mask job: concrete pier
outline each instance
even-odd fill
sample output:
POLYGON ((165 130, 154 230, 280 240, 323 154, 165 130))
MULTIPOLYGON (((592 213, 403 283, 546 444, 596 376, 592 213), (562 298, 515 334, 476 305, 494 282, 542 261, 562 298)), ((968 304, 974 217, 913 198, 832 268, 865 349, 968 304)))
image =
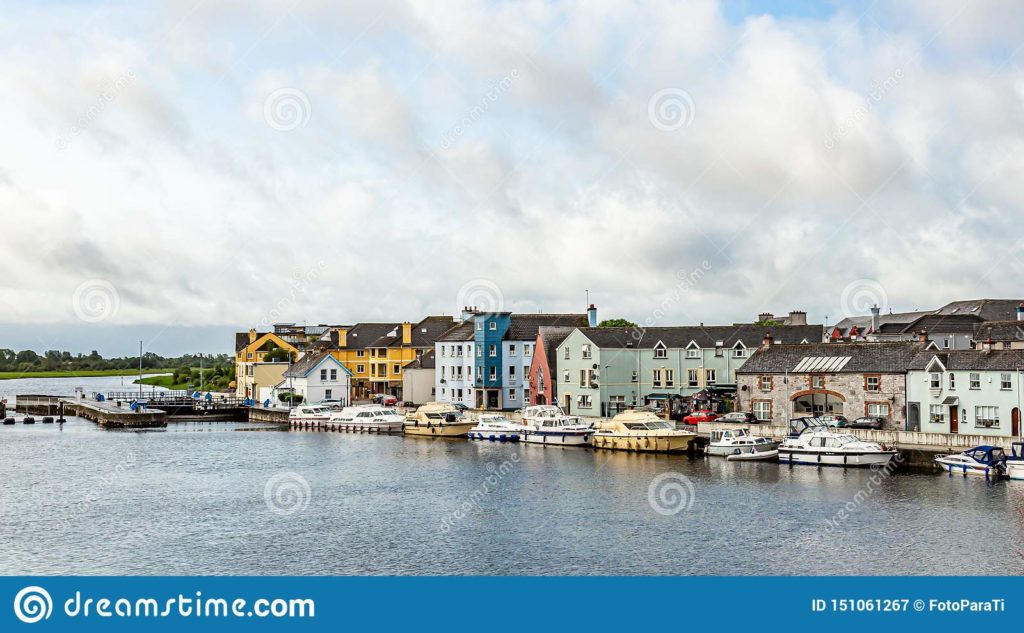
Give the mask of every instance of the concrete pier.
POLYGON ((160 409, 149 408, 141 412, 133 412, 126 402, 119 406, 114 402, 44 395, 18 395, 15 408, 20 412, 30 415, 64 416, 71 415, 87 419, 107 428, 157 428, 167 426, 168 413, 160 409))

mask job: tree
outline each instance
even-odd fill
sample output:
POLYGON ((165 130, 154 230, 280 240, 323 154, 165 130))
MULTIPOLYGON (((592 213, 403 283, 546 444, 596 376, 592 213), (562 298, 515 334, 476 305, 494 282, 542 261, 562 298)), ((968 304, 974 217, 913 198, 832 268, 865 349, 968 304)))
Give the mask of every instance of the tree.
POLYGON ((758 321, 754 323, 755 326, 764 327, 779 326, 784 325, 780 322, 773 319, 771 320, 758 321))
POLYGON ((625 319, 619 318, 615 319, 606 319, 602 321, 598 324, 598 327, 637 327, 637 324, 625 319))

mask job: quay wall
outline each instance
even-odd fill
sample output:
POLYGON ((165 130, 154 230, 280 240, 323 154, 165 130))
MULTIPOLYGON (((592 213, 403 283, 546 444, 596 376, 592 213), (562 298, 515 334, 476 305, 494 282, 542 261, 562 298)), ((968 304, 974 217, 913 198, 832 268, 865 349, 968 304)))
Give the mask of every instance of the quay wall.
POLYGON ((253 407, 249 409, 248 418, 249 422, 257 422, 287 424, 289 420, 289 411, 286 409, 276 409, 260 407, 253 407))

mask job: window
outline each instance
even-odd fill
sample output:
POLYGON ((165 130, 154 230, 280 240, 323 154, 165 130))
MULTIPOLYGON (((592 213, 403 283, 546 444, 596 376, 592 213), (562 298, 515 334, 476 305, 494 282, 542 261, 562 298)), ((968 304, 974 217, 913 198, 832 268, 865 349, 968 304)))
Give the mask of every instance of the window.
POLYGON ((687 373, 687 379, 688 387, 692 388, 696 388, 698 385, 698 369, 689 369, 687 373))
POLYGON ((811 388, 816 389, 825 389, 825 377, 822 375, 811 375, 811 388))
POLYGON ((667 358, 667 350, 663 343, 659 342, 659 343, 655 345, 653 357, 657 359, 662 359, 667 358))
POLYGON ((761 375, 759 378, 759 387, 761 391, 771 391, 773 381, 772 376, 768 375, 761 375))
POLYGON ((865 391, 872 391, 876 392, 880 390, 880 375, 872 375, 868 374, 870 375, 865 375, 864 385, 865 391))
POLYGON ((686 358, 700 358, 700 348, 695 346, 693 347, 688 347, 686 351, 686 358))
POLYGON ((483 348, 481 347, 476 349, 476 355, 478 358, 482 358, 482 356, 483 348))
POLYGON ((401 365, 399 364, 394 364, 393 367, 392 372, 393 374, 397 374, 401 373, 401 365))
POLYGON ((670 388, 674 387, 674 369, 665 369, 665 378, 664 385, 666 388, 670 388))
POLYGON ((890 405, 887 403, 866 403, 866 415, 878 417, 888 418, 890 414, 890 405))
POLYGON ((1013 385, 1012 384, 1012 377, 1010 373, 1001 373, 1001 390, 1011 390, 1013 385))
POLYGON ((356 354, 357 358, 363 358, 365 355, 365 351, 363 350, 357 350, 356 354))
POLYGON ((327 369, 321 369, 320 374, 320 380, 322 381, 326 381, 328 373, 327 369))
POLYGON ((637 382, 638 380, 638 372, 634 369, 631 373, 631 382, 637 382))
POLYGON ((497 380, 497 367, 492 365, 489 369, 489 380, 493 381, 497 380))
POLYGON ((746 357, 747 350, 742 347, 734 347, 733 350, 733 358, 742 358, 746 357))
POLYGON ((948 338, 944 338, 943 341, 943 348, 948 350, 950 346, 950 342, 948 338))
POLYGON ((456 347, 456 352, 458 357, 462 357, 463 355, 463 349, 461 345, 457 346, 456 347))
POLYGON ((717 371, 714 369, 705 369, 705 377, 706 385, 715 385, 717 381, 717 371))
POLYGON ((975 426, 989 428, 994 427, 998 428, 999 424, 999 418, 998 407, 992 406, 975 406, 975 426))
POLYGON ((662 369, 652 369, 652 377, 653 387, 658 388, 662 387, 662 369))
POLYGON ((325 389, 325 399, 328 400, 332 399, 333 393, 332 389, 325 389))
POLYGON ((508 349, 508 354, 511 356, 516 356, 516 349, 515 344, 509 344, 508 349))
POLYGON ((948 380, 949 388, 950 390, 954 390, 956 389, 955 380, 955 374, 953 373, 949 373, 948 376, 948 380))
POLYGON ((528 357, 532 355, 532 345, 530 344, 524 344, 524 356, 528 357))
POLYGON ((442 357, 447 356, 447 347, 443 345, 441 345, 440 348, 442 357))
POLYGON ((569 361, 570 357, 570 349, 567 345, 564 349, 564 359, 569 361))
POLYGON ((568 370, 564 370, 564 382, 569 384, 570 380, 570 371, 568 370))
POLYGON ((590 380, 591 370, 587 369, 579 369, 579 386, 585 388, 590 387, 590 380))
POLYGON ((768 400, 754 400, 752 403, 752 412, 758 421, 770 421, 772 418, 772 403, 768 400))
POLYGON ((583 344, 581 350, 583 360, 584 359, 591 359, 591 344, 583 344))
POLYGON ((980 373, 969 373, 969 388, 973 390, 980 389, 980 373))
POLYGON ((946 406, 939 404, 932 404, 929 408, 929 419, 931 423, 945 423, 946 406))
POLYGON ((930 379, 930 389, 941 389, 941 374, 936 372, 932 372, 930 379))
POLYGON ((516 367, 514 366, 510 366, 509 369, 509 380, 516 380, 516 367))
POLYGON ((366 373, 365 372, 365 365, 359 363, 356 367, 356 372, 360 374, 366 373))
POLYGON ((496 331, 497 327, 497 323, 494 321, 490 321, 489 324, 489 330, 494 331, 496 331))
POLYGON ((476 328, 479 332, 480 331, 483 329, 483 325, 482 321, 478 321, 476 324, 476 328))
POLYGON ((592 400, 591 396, 587 395, 581 395, 577 397, 577 407, 584 409, 588 409, 592 408, 592 400))
POLYGON ((516 390, 514 389, 508 389, 508 393, 507 398, 508 401, 515 401, 517 398, 516 390))
POLYGON ((249 352, 248 354, 247 352, 247 359, 252 359, 253 357, 253 353, 249 352))
POLYGON ((456 390, 456 397, 461 400, 463 397, 463 389, 460 388, 456 390))
POLYGON ((491 344, 488 348, 488 353, 489 357, 496 357, 497 355, 497 345, 493 344, 491 344))

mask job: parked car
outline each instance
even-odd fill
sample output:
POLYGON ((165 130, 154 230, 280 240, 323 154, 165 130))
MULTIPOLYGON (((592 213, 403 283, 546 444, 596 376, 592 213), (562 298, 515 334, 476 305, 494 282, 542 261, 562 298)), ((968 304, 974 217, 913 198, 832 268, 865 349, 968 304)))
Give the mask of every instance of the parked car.
POLYGON ((319 402, 318 405, 327 407, 333 410, 339 410, 344 408, 345 404, 341 400, 335 399, 324 399, 319 402))
POLYGON ((718 416, 714 412, 707 410, 700 410, 692 412, 683 418, 684 423, 690 425, 695 425, 702 422, 708 422, 715 421, 718 416))
POLYGON ((843 428, 848 427, 850 423, 846 417, 842 415, 825 415, 819 417, 826 425, 834 427, 843 428))
POLYGON ((394 406, 398 404, 398 398, 394 396, 390 395, 382 394, 378 394, 373 397, 373 403, 380 404, 384 406, 394 406))
POLYGON ((884 427, 885 419, 881 417, 869 416, 864 416, 856 419, 852 422, 848 424, 848 428, 881 430, 884 427))
POLYGON ((756 424, 760 422, 752 412, 730 412, 715 419, 715 422, 748 424, 756 424))

